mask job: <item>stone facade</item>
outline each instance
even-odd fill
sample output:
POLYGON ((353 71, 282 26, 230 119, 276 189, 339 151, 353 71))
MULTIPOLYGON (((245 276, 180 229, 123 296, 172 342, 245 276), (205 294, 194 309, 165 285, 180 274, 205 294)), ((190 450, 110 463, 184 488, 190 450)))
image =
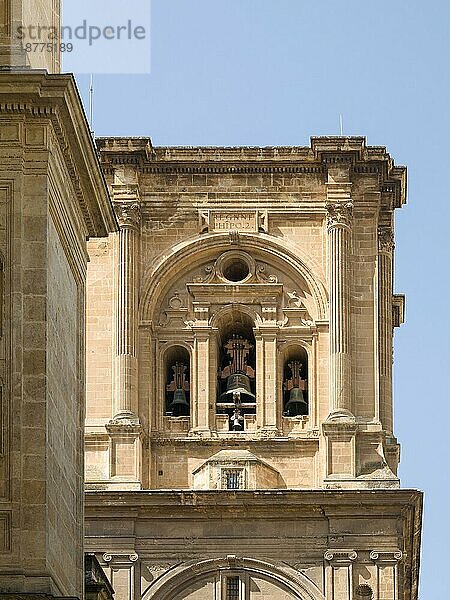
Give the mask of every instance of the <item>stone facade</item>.
POLYGON ((0 5, 0 67, 10 67, 14 69, 21 69, 26 68, 46 70, 50 73, 59 73, 61 65, 60 40, 59 41, 61 22, 61 0, 1 0, 0 5), (33 44, 52 44, 53 48, 51 50, 46 47, 44 51, 40 47, 36 48, 33 44), (26 43, 32 43, 27 49, 26 43))
POLYGON ((421 494, 400 488, 397 472, 399 449, 392 423, 392 328, 402 323, 404 297, 393 293, 393 212, 405 203, 406 169, 395 165, 383 147, 367 147, 364 138, 312 138, 310 147, 266 148, 157 148, 146 138, 99 139, 97 143, 120 229, 106 240, 89 241, 87 317, 87 418, 86 423, 87 547, 108 571, 118 599, 254 600, 264 598, 416 600, 421 510, 421 494))
POLYGON ((0 221, 1 290, 0 373, 1 394, 0 467, 0 593, 83 597, 83 433, 85 386, 85 295, 87 254, 86 237, 103 236, 116 228, 115 218, 72 77, 31 72, 0 74, 0 221))

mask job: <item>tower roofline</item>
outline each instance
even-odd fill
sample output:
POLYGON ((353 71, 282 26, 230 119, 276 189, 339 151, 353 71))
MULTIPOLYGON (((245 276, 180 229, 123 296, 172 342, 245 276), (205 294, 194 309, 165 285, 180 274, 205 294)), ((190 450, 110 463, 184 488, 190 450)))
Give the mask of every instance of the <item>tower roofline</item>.
POLYGON ((233 173, 282 173, 325 174, 326 170, 334 165, 348 165, 354 175, 363 174, 379 175, 380 191, 394 195, 393 207, 400 208, 406 201, 406 167, 396 165, 384 146, 367 146, 365 136, 320 136, 312 138, 309 146, 154 146, 150 137, 98 137, 96 141, 104 173, 112 172, 119 165, 135 166, 136 170, 146 173, 233 173))

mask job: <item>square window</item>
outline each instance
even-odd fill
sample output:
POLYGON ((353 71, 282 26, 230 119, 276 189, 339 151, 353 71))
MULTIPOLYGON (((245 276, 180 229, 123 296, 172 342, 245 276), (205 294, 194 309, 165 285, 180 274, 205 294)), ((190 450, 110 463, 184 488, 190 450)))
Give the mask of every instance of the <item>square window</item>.
POLYGON ((226 600, 240 600, 240 579, 236 575, 232 577, 227 577, 226 586, 226 600))
POLYGON ((242 469, 226 469, 228 470, 223 470, 222 475, 223 488, 232 490, 239 489, 243 488, 242 482, 243 484, 242 469))

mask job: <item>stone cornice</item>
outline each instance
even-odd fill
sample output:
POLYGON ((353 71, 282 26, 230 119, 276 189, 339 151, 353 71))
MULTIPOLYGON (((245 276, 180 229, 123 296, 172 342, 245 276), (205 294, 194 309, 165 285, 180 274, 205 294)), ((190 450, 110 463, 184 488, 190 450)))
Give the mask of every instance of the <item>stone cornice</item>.
POLYGON ((246 505, 251 510, 273 511, 277 514, 285 514, 287 509, 296 511, 301 510, 324 516, 346 515, 350 507, 353 515, 359 514, 365 517, 369 508, 392 514, 404 515, 406 509, 416 518, 421 518, 422 504, 422 493, 417 490, 406 489, 358 490, 239 490, 239 492, 223 490, 185 490, 99 491, 87 491, 85 495, 87 513, 98 510, 107 511, 116 511, 134 513, 136 509, 146 510, 151 507, 165 508, 170 511, 185 511, 187 506, 198 509, 207 520, 208 515, 203 512, 206 507, 220 511, 226 506, 233 507, 246 505))
POLYGON ((140 172, 146 174, 240 174, 293 173, 325 176, 328 166, 338 164, 350 165, 352 175, 371 174, 379 175, 380 190, 391 190, 394 196, 394 206, 399 208, 406 200, 406 169, 395 165, 384 147, 366 146, 365 137, 312 137, 310 146, 248 147, 154 147, 149 138, 98 138, 96 141, 105 173, 112 174, 116 165, 135 165, 140 172))
POLYGON ((89 236, 102 237, 117 229, 117 225, 102 172, 73 76, 69 75, 48 75, 41 71, 29 72, 0 72, 0 116, 24 116, 29 119, 48 119, 51 123, 73 185, 85 221, 89 236))

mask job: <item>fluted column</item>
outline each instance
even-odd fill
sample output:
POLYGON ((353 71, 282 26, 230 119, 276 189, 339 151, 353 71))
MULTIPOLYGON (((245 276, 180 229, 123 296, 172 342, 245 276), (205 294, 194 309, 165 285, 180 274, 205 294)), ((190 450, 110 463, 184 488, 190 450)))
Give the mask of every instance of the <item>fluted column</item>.
POLYGON ((350 326, 350 269, 349 265, 350 255, 352 212, 353 205, 350 200, 350 184, 328 184, 328 198, 332 197, 333 201, 327 203, 327 223, 330 299, 330 316, 329 320, 330 336, 330 353, 329 358, 330 380, 330 418, 352 416, 351 379, 351 349, 350 326))
POLYGON ((393 290, 393 272, 392 268, 393 260, 394 238, 391 224, 378 226, 378 274, 379 312, 378 319, 379 341, 379 365, 380 405, 380 418, 383 428, 391 434, 393 427, 392 404, 392 370, 393 348, 392 298, 393 290))
POLYGON ((137 420, 137 321, 138 299, 138 270, 139 248, 140 208, 139 201, 135 198, 130 200, 114 202, 114 206, 120 228, 119 235, 119 270, 117 300, 117 336, 116 359, 116 373, 117 381, 114 408, 114 420, 123 419, 137 420))

